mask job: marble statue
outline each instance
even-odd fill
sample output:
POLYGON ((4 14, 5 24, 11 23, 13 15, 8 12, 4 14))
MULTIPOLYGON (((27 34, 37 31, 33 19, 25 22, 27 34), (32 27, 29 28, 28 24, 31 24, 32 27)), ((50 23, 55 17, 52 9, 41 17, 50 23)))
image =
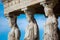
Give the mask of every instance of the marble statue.
POLYGON ((44 30, 44 40, 58 40, 58 32, 57 34, 58 27, 58 23, 56 18, 53 12, 53 9, 58 2, 58 0, 45 0, 40 3, 44 8, 45 15, 47 16, 47 19, 45 23, 44 30))
POLYGON ((58 31, 57 19, 56 19, 54 14, 48 13, 50 14, 46 14, 48 17, 46 21, 44 28, 44 40, 58 40, 58 36, 57 29, 58 31), (49 15, 50 16, 48 16, 48 15, 49 15))
POLYGON ((30 8, 30 9, 25 8, 23 9, 25 14, 26 14, 27 19, 29 23, 26 29, 24 40, 39 40, 39 29, 36 21, 33 15, 34 13, 33 9, 30 8))
POLYGON ((8 35, 8 40, 20 40, 20 32, 16 22, 17 20, 17 16, 13 15, 11 15, 7 16, 7 17, 9 21, 9 24, 11 28, 11 30, 8 35))

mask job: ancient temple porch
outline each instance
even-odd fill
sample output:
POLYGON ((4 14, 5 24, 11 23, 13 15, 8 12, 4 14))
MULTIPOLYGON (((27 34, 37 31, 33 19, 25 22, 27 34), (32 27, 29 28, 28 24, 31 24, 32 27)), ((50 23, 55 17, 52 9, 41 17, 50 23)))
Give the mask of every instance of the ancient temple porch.
POLYGON ((58 40, 59 38, 58 38, 57 28, 58 28, 57 25, 58 25, 58 21, 56 17, 60 16, 60 1, 58 2, 57 0, 54 1, 54 0, 50 0, 50 3, 48 3, 49 1, 48 1, 45 3, 46 0, 26 0, 24 1, 24 0, 3 0, 3 3, 4 3, 4 14, 5 14, 5 16, 7 17, 8 20, 9 20, 9 24, 11 28, 11 31, 9 32, 9 35, 8 35, 8 40, 15 40, 16 39, 16 40, 19 40, 20 37, 19 35, 20 35, 20 31, 17 24, 17 17, 19 14, 25 13, 26 16, 29 24, 28 25, 27 29, 26 29, 26 34, 25 35, 28 33, 29 35, 25 36, 24 40, 39 40, 39 28, 38 28, 38 25, 34 17, 34 15, 33 14, 35 14, 35 13, 37 14, 40 13, 40 14, 45 14, 45 16, 48 16, 47 20, 48 19, 48 21, 46 21, 46 24, 45 25, 48 25, 48 27, 46 26, 44 27, 45 29, 44 32, 46 32, 46 33, 44 33, 45 35, 44 35, 45 38, 44 40, 47 40, 50 39, 53 40, 54 39, 54 40, 58 40), (46 31, 46 29, 49 31, 46 31), (54 27, 52 28, 52 26, 54 27), (50 19, 50 22, 49 22, 50 19), (47 38, 46 35, 47 35, 47 38), (55 2, 56 1, 56 3, 55 2), (52 6, 52 5, 54 5, 52 6), (55 15, 57 15, 55 16, 55 15), (52 24, 54 24, 52 25, 52 24), (54 29, 54 28, 56 28, 54 29), (53 32, 53 31, 55 31, 53 32), (48 35, 48 34, 50 34, 48 35), (58 3, 58 4, 57 4, 58 3), (50 4, 51 4, 51 5, 50 4), (50 26, 51 26, 51 27, 50 26), (48 29, 47 28, 48 28, 48 29), (56 29, 56 30, 55 30, 56 29), (50 32, 49 32, 50 31, 50 32), (50 37, 51 36, 51 37, 50 37))

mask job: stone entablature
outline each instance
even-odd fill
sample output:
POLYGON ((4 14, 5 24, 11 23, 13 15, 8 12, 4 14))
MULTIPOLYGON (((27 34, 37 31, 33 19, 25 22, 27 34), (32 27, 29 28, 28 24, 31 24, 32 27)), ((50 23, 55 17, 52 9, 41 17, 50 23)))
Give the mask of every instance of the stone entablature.
POLYGON ((28 6, 36 4, 40 2, 39 0, 24 0, 26 1, 22 0, 11 0, 13 1, 8 2, 10 1, 6 1, 2 2, 4 3, 4 13, 8 13, 16 10, 21 9, 25 7, 29 7, 28 6))

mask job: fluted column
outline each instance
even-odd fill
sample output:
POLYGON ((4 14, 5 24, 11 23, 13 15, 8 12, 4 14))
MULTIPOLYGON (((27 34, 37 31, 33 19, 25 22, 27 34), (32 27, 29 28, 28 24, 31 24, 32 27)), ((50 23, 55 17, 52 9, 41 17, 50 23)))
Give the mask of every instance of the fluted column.
POLYGON ((58 37, 58 22, 54 14, 53 9, 58 2, 58 0, 50 0, 46 1, 47 0, 43 1, 40 3, 44 8, 45 15, 47 16, 47 19, 45 23, 44 30, 44 40, 59 40, 58 37))
POLYGON ((5 15, 7 18, 11 29, 8 35, 8 40, 19 40, 20 38, 20 33, 19 29, 17 25, 17 16, 13 14, 12 15, 10 14, 6 15, 8 16, 5 15))
POLYGON ((34 10, 30 8, 24 8, 22 9, 26 15, 27 19, 29 23, 26 29, 26 31, 25 35, 24 40, 39 40, 39 29, 36 21, 33 14, 34 14, 34 10))

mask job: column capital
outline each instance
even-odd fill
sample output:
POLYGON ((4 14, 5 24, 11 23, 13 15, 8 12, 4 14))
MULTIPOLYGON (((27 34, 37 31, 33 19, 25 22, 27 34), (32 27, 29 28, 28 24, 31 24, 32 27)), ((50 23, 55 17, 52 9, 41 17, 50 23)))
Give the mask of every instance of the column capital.
POLYGON ((44 7, 48 7, 53 8, 57 5, 55 4, 58 4, 58 0, 43 0, 40 2, 40 6, 41 5, 44 7))
POLYGON ((27 10, 29 8, 25 7, 20 10, 22 11, 27 10))
POLYGON ((12 13, 7 13, 3 15, 6 15, 4 16, 8 18, 9 17, 18 17, 16 16, 21 15, 19 14, 14 12, 12 13))

